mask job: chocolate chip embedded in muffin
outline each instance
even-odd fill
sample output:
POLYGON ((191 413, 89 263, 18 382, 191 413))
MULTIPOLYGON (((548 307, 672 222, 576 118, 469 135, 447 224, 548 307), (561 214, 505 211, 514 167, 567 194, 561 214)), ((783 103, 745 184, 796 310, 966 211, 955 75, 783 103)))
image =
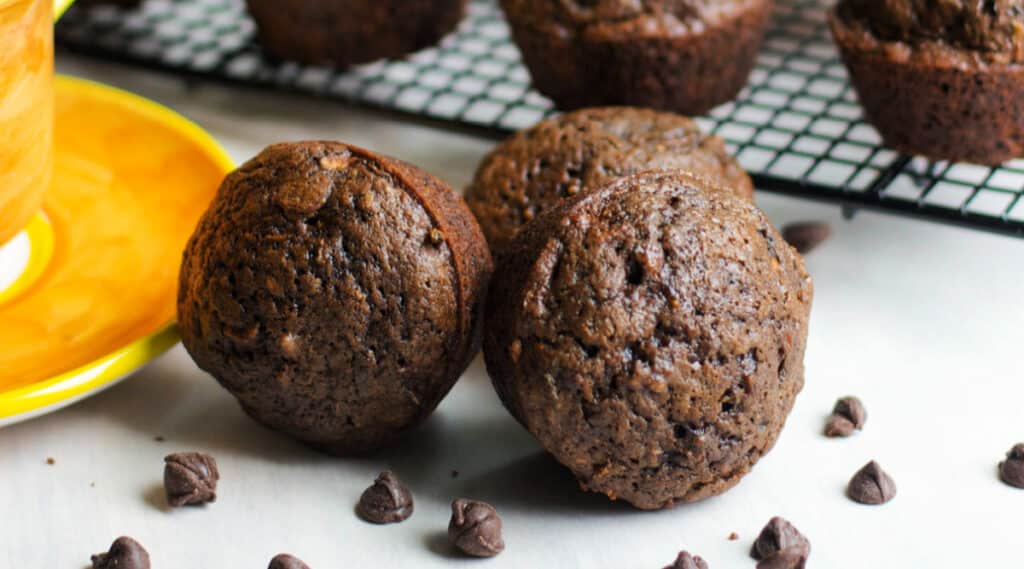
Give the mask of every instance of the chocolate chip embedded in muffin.
POLYGON ((683 169, 707 177, 747 199, 753 199, 753 183, 726 148, 722 140, 716 136, 703 134, 693 121, 676 114, 629 107, 606 107, 585 109, 547 119, 508 138, 485 157, 466 193, 467 203, 480 222, 489 244, 497 256, 504 249, 520 227, 562 200, 603 185, 619 177, 645 170, 660 169, 683 169))
POLYGON ((395 58, 438 43, 442 37, 452 31, 464 15, 466 0, 246 0, 249 11, 257 25, 260 44, 269 53, 280 58, 312 64, 331 64, 342 68, 383 58, 395 58))
POLYGON ((177 318, 184 345, 200 367, 212 374, 256 420, 334 454, 364 452, 382 446, 425 419, 447 393, 478 350, 485 288, 492 266, 484 238, 464 202, 447 185, 410 164, 334 141, 275 144, 228 176, 186 247, 180 278, 177 318))
POLYGON ((500 1, 535 87, 563 110, 602 105, 631 105, 675 111, 696 116, 734 98, 744 85, 753 67, 770 18, 773 4, 772 0, 653 0, 624 2, 620 0, 504 0, 500 1))
POLYGON ((648 172, 627 177, 553 208, 521 230, 510 247, 501 278, 494 279, 489 296, 484 346, 488 371, 504 404, 556 459, 573 471, 583 488, 625 500, 642 509, 662 508, 719 494, 736 484, 774 443, 803 383, 803 361, 813 284, 800 258, 755 206, 695 176, 679 172, 648 172))
POLYGON ((842 0, 830 15, 830 26, 868 119, 878 130, 887 145, 909 154, 921 154, 933 159, 997 164, 1024 155, 1024 105, 1019 104, 1024 94, 1024 0, 1001 0, 997 2, 896 0, 881 2, 869 0, 842 0))

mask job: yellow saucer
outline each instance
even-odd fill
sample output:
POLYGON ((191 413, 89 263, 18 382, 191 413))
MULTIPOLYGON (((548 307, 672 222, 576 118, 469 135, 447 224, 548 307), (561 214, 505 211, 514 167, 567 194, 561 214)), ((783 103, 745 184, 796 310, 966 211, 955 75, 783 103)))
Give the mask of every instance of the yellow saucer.
POLYGON ((56 85, 55 162, 53 181, 44 202, 44 213, 31 223, 19 243, 29 248, 20 277, 0 292, 0 427, 54 410, 111 385, 174 345, 178 338, 173 326, 179 263, 184 244, 233 162, 211 137, 194 124, 165 108, 123 91, 78 79, 57 77, 56 85))

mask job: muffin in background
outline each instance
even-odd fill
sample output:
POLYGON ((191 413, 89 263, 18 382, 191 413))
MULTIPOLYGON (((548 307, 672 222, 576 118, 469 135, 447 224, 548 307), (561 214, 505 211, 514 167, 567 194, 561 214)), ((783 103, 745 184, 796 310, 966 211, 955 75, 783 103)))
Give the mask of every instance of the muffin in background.
POLYGON ((535 87, 563 110, 602 105, 632 105, 675 111, 688 115, 699 115, 734 98, 748 80, 770 19, 773 0, 650 0, 625 2, 621 0, 500 0, 535 87))
POLYGON ((330 64, 340 68, 385 58, 395 58, 435 44, 455 28, 464 15, 466 0, 246 0, 249 11, 257 25, 259 41, 268 53, 279 58, 309 64, 330 64))
POLYGON ((748 200, 753 200, 753 184, 719 137, 702 133, 694 121, 676 114, 630 107, 604 107, 584 109, 550 118, 511 136, 492 150, 482 161, 466 194, 467 203, 480 223, 493 252, 498 256, 522 226, 562 200, 603 185, 616 178, 645 170, 660 169, 681 169, 706 177, 748 200))
POLYGON ((933 1, 917 0, 842 0, 829 17, 832 32, 869 121, 878 129, 886 145, 905 153, 923 155, 932 159, 997 164, 1024 155, 1024 30, 1024 0, 998 0, 991 2, 956 0, 933 1))

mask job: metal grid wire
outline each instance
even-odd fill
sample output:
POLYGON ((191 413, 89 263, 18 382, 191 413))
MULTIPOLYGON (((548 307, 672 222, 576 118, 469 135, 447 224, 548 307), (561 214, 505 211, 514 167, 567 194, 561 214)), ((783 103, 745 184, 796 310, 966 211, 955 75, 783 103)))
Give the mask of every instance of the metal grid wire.
MULTIPOLYGON (((1024 237, 1024 160, 1015 160, 999 168, 933 162, 901 156, 881 146, 877 131, 862 121, 862 113, 827 30, 822 0, 778 0, 776 18, 749 83, 739 97, 698 120, 704 128, 722 136, 761 189, 843 204, 846 212, 867 207, 1024 237)), ((68 12, 57 27, 57 42, 65 49, 199 77, 289 90, 397 111, 499 135, 531 125, 553 112, 551 102, 530 89, 529 78, 495 0, 472 0, 466 20, 437 47, 425 49, 401 60, 376 62, 344 71, 272 60, 262 54, 242 0, 147 0, 136 10, 120 10, 111 6, 77 7, 68 12)))

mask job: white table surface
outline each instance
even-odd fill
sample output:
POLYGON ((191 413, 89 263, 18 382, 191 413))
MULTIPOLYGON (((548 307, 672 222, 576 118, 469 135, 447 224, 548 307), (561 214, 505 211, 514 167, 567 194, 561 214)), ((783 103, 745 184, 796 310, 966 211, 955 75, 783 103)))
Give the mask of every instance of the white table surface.
MULTIPOLYGON (((651 514, 579 492, 571 478, 499 407, 479 358, 426 426, 402 445, 366 460, 330 459, 254 424, 179 346, 119 386, 65 410, 0 431, 0 566, 8 568, 81 568, 119 534, 133 535, 150 550, 154 568, 263 568, 277 552, 292 552, 317 569, 357 567, 447 567, 458 564, 498 567, 661 568, 683 547, 706 558, 713 569, 754 567, 746 552, 759 529, 774 514, 791 519, 814 543, 810 567, 838 569, 880 568, 1019 567, 1024 529, 1024 492, 999 483, 995 464, 1013 443, 1024 440, 1024 381, 1022 377, 1024 242, 862 211, 851 223, 840 220, 838 209, 761 193, 757 198, 774 221, 824 220, 834 224, 834 237, 806 259, 816 282, 805 388, 776 447, 735 489, 720 497, 651 514), (458 495, 488 500, 502 512, 507 551, 490 562, 453 557, 443 544, 450 500, 458 495), (222 470, 219 501, 206 508, 167 511, 161 494, 162 456, 183 449, 213 452, 222 470), (360 522, 353 513, 354 502, 379 470, 392 467, 412 487, 417 513, 404 524, 380 527, 360 522), (875 508, 853 504, 842 495, 849 476, 869 459, 876 459, 894 476, 900 492, 891 504, 875 508), (859 394, 870 410, 866 431, 849 440, 829 440, 819 433, 837 396, 859 394)), ((302 98, 210 86, 189 90, 179 80, 63 56, 61 70, 127 88, 172 107, 210 130, 239 162, 273 141, 340 138, 409 160, 463 188, 490 142, 402 123, 400 119, 302 98)))

